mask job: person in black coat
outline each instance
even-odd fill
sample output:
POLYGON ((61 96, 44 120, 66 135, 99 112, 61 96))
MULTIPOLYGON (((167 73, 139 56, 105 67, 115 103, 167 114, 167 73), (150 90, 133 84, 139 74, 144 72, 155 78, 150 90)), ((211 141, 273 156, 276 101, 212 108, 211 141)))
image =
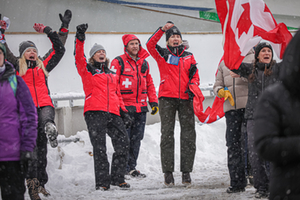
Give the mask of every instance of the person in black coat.
POLYGON ((255 198, 263 198, 268 197, 269 191, 268 193, 269 175, 270 172, 269 167, 269 163, 264 160, 258 156, 256 149, 254 147, 254 118, 253 113, 255 112, 258 99, 267 87, 279 81, 279 73, 282 67, 282 63, 277 63, 273 59, 273 49, 271 45, 267 42, 260 42, 255 48, 255 59, 254 63, 242 63, 237 70, 231 70, 235 73, 248 79, 248 99, 245 110, 245 118, 247 121, 248 147, 249 159, 252 168, 254 187, 256 189, 255 198))
POLYGON ((257 105, 256 111, 254 115, 255 123, 254 131, 255 135, 255 146, 260 156, 265 159, 271 162, 271 172, 269 189, 270 193, 270 199, 275 200, 296 200, 300 199, 300 113, 300 59, 299 55, 300 47, 300 34, 299 30, 289 44, 284 54, 282 65, 284 66, 281 70, 279 79, 283 81, 281 83, 277 83, 266 89, 260 99, 257 105))

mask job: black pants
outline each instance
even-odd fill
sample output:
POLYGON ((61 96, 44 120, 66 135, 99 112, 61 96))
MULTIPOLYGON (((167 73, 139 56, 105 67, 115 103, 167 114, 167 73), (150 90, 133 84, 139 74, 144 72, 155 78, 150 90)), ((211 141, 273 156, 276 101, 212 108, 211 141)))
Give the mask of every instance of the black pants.
POLYGON ((121 117, 110 113, 99 111, 86 111, 85 114, 85 120, 87 124, 88 131, 93 148, 94 166, 96 187, 105 187, 109 188, 111 183, 119 184, 125 182, 124 177, 126 171, 127 159, 129 148, 129 141, 125 127, 125 126, 121 117), (109 163, 107 158, 106 147, 106 133, 111 137, 112 143, 114 150, 111 167, 111 177, 109 174, 109 163))
POLYGON ((174 170, 174 137, 175 119, 177 110, 181 129, 180 136, 180 168, 181 172, 192 172, 193 168, 194 161, 196 149, 196 140, 195 123, 193 105, 193 101, 189 100, 184 100, 172 98, 159 98, 159 112, 161 120, 161 141, 160 145, 161 149, 161 161, 163 174, 168 171, 173 172, 174 170))
POLYGON ((225 113, 226 123, 226 135, 227 157, 227 161, 230 178, 230 185, 234 188, 245 188, 247 184, 245 173, 245 167, 243 145, 244 140, 242 129, 243 123, 245 122, 244 117, 244 109, 239 109, 237 110, 230 110, 225 113))
POLYGON ((129 138, 130 142, 129 153, 129 157, 127 167, 127 172, 129 172, 136 169, 137 161, 139 153, 141 142, 144 136, 145 125, 146 121, 146 112, 144 112, 138 113, 134 112, 129 114, 132 120, 133 118, 133 123, 132 125, 127 131, 129 138))
POLYGON ((20 161, 1 161, 0 164, 0 182, 1 194, 2 200, 24 200, 24 194, 26 190, 24 182, 25 180, 25 174, 21 169, 20 161))
POLYGON ((54 124, 55 110, 52 106, 44 106, 46 107, 37 108, 38 118, 38 133, 36 142, 36 146, 34 150, 34 153, 36 157, 36 159, 32 160, 29 164, 29 166, 27 178, 37 178, 39 181, 41 186, 45 187, 44 186, 48 181, 48 175, 46 171, 47 161, 47 138, 45 132, 45 125, 48 121, 54 124))
POLYGON ((247 123, 248 143, 249 158, 252 170, 253 175, 254 187, 255 188, 259 191, 268 191, 269 182, 270 168, 269 162, 266 161, 261 158, 254 147, 254 134, 253 130, 254 126, 254 120, 248 120, 247 123))

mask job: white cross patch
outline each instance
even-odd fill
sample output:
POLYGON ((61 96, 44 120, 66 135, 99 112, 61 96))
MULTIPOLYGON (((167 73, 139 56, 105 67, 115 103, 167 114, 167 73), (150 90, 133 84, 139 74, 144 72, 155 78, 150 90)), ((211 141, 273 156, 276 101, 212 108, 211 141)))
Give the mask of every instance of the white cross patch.
POLYGON ((116 73, 117 69, 115 69, 115 66, 111 66, 110 70, 116 73))
POLYGON ((132 85, 132 81, 131 83, 127 77, 126 80, 122 82, 122 85, 125 85, 125 88, 128 88, 130 84, 131 85, 132 85))

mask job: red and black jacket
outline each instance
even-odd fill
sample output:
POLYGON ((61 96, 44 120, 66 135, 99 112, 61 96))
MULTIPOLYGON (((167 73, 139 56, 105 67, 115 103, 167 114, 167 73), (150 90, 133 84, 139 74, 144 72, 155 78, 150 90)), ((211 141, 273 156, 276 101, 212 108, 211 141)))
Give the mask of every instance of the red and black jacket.
MULTIPOLYGON (((28 62, 28 69, 25 75, 21 76, 27 85, 29 89, 34 102, 36 107, 53 106, 52 101, 50 97, 50 93, 47 82, 47 78, 42 69, 36 66, 35 62, 28 62)), ((64 55, 65 49, 56 32, 51 32, 47 35, 52 43, 52 47, 53 51, 43 61, 43 63, 47 72, 51 72, 57 65, 63 56, 64 55)), ((10 50, 8 51, 7 60, 10 62, 16 67, 17 73, 19 70, 19 58, 15 57, 10 50)))
POLYGON ((148 62, 145 59, 150 55, 147 51, 140 46, 140 49, 138 53, 138 60, 136 61, 128 54, 125 46, 125 54, 119 56, 113 60, 111 65, 111 69, 115 70, 119 77, 120 89, 122 96, 126 109, 130 112, 148 112, 147 103, 147 97, 149 98, 149 102, 151 106, 157 106, 158 104, 157 96, 153 82, 152 76, 150 75, 148 62))
POLYGON ((189 95, 186 91, 188 90, 190 84, 199 85, 199 81, 198 68, 192 77, 189 77, 190 75, 191 68, 197 64, 192 53, 185 51, 186 48, 182 45, 178 47, 173 48, 169 46, 166 48, 162 48, 157 44, 161 37, 163 36, 164 32, 159 28, 149 39, 146 45, 148 50, 151 55, 156 61, 158 65, 160 73, 160 78, 159 97, 165 97, 183 99, 189 99, 189 95))
POLYGON ((74 54, 75 58, 75 64, 77 68, 78 72, 81 77, 83 85, 83 89, 85 93, 85 98, 84 113, 88 111, 102 111, 111 113, 120 116, 120 108, 124 111, 128 112, 125 107, 120 93, 118 75, 114 72, 108 69, 107 63, 97 63, 93 65, 87 62, 84 53, 84 41, 81 41, 76 38, 75 43, 75 50, 74 54))

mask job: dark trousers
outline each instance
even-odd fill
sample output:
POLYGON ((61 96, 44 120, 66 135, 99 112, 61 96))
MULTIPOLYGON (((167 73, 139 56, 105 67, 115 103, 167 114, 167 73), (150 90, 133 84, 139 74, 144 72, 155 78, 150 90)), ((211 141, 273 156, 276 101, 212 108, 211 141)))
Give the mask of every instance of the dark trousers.
POLYGON ((25 182, 25 175, 21 169, 20 161, 1 161, 0 164, 0 182, 1 194, 2 200, 24 200, 24 194, 26 190, 24 182, 25 182))
POLYGON ((254 120, 247 120, 247 124, 248 142, 248 148, 249 158, 252 170, 253 175, 254 187, 255 188, 259 191, 268 191, 269 179, 270 172, 269 163, 262 159, 258 154, 255 148, 254 147, 254 134, 253 130, 254 126, 254 120))
POLYGON ((124 176, 126 171, 127 159, 129 147, 129 141, 125 127, 125 126, 121 117, 110 113, 99 111, 86 111, 85 114, 85 121, 86 121, 90 139, 93 147, 93 153, 94 163, 95 177, 96 187, 105 187, 109 188, 111 183, 119 184, 124 182, 124 176), (114 150, 111 167, 111 177, 109 174, 109 163, 107 158, 106 147, 106 133, 110 136, 114 150))
POLYGON ((244 109, 239 109, 237 110, 232 110, 228 111, 225 113, 226 123, 226 135, 227 157, 227 162, 229 171, 230 179, 230 185, 234 188, 245 188, 247 184, 247 181, 245 175, 244 153, 243 148, 243 136, 242 127, 245 120, 244 119, 244 109))
POLYGON ((46 171, 47 161, 47 139, 45 131, 45 124, 48 122, 52 122, 54 125, 55 109, 51 106, 44 106, 46 107, 37 108, 38 118, 38 134, 36 142, 36 146, 34 150, 34 155, 35 153, 36 159, 31 160, 31 164, 29 161, 29 166, 27 178, 37 178, 39 181, 41 186, 45 187, 44 186, 48 181, 48 175, 46 171))
POLYGON ((180 136, 180 168, 181 172, 192 172, 193 168, 194 161, 196 149, 196 140, 195 123, 193 105, 193 101, 189 100, 184 100, 172 98, 166 98, 164 97, 159 99, 159 112, 161 120, 161 141, 160 145, 161 151, 161 159, 162 169, 163 173, 168 172, 174 172, 174 138, 175 118, 177 110, 181 129, 180 136))
POLYGON ((145 125, 146 121, 146 112, 142 112, 140 113, 132 112, 134 113, 129 113, 130 116, 133 121, 133 122, 132 126, 128 129, 127 130, 128 136, 130 141, 129 154, 128 162, 127 167, 127 172, 129 172, 136 169, 137 161, 139 153, 141 142, 144 136, 145 125))

